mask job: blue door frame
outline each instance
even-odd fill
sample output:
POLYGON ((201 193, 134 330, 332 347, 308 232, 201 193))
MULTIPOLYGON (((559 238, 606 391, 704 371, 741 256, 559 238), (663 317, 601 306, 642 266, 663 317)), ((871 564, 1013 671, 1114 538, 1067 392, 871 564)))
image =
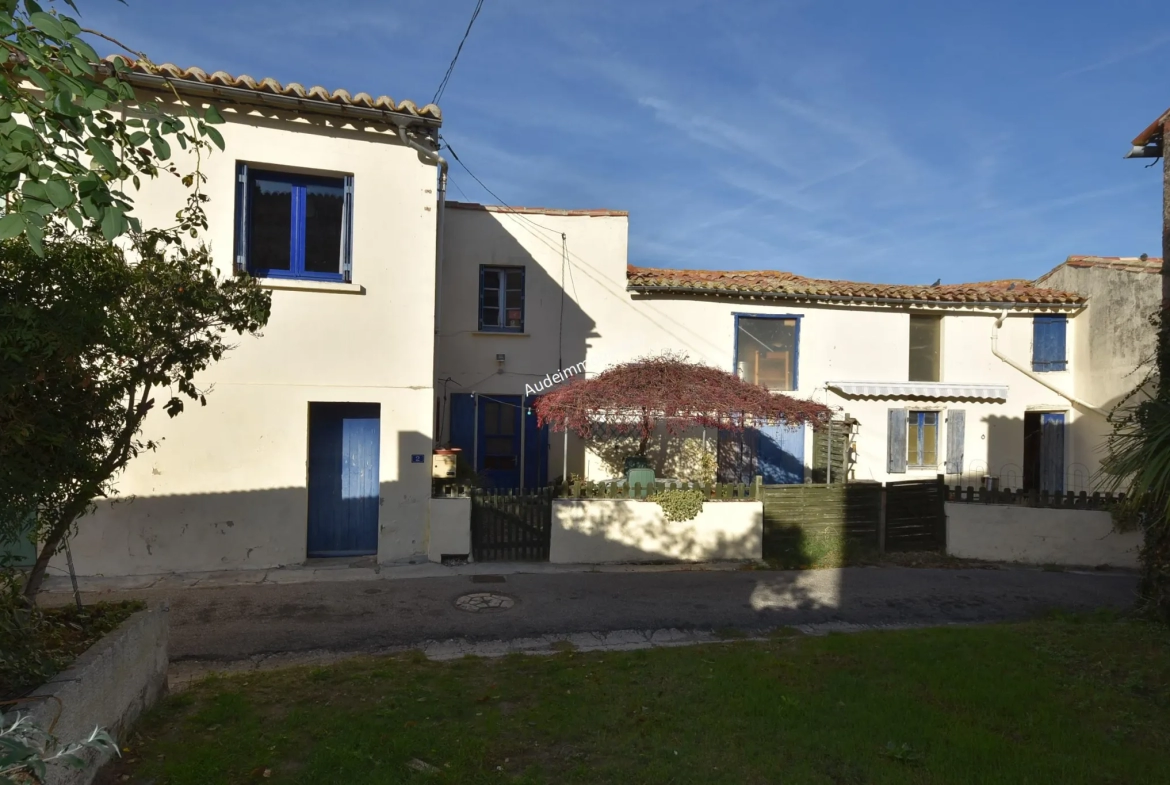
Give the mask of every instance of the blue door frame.
POLYGON ((547 426, 537 428, 535 413, 528 412, 534 398, 514 395, 452 394, 451 399, 450 431, 451 445, 461 449, 463 459, 474 468, 488 488, 519 488, 521 468, 524 473, 524 488, 538 488, 547 484, 549 439, 547 426), (520 429, 524 431, 522 450, 520 429))
POLYGON ((378 544, 380 404, 340 403, 309 403, 308 537, 307 552, 309 557, 338 557, 376 554, 378 544))

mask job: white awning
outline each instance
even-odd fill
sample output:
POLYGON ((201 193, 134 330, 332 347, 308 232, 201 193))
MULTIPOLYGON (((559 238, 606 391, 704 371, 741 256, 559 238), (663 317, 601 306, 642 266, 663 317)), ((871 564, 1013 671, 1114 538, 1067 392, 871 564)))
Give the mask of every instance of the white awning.
POLYGON ((863 397, 896 398, 910 398, 936 400, 969 399, 1006 400, 1010 388, 1006 385, 944 383, 928 382, 828 382, 827 387, 843 395, 863 397))

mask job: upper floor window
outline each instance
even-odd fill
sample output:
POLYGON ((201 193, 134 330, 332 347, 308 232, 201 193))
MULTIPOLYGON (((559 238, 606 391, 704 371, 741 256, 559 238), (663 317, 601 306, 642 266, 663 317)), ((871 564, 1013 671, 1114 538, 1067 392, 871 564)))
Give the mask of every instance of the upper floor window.
POLYGON ((737 316, 736 349, 736 372, 742 379, 774 391, 790 391, 796 389, 796 372, 798 333, 798 319, 794 317, 759 317, 737 316))
POLYGON ((480 292, 479 329, 485 331, 524 332, 524 267, 500 267, 480 266, 480 292))
POLYGON ((942 316, 911 314, 910 319, 909 346, 909 362, 908 381, 940 382, 941 354, 941 334, 942 316))
POLYGON ((1036 315, 1033 321, 1033 343, 1032 360, 1033 370, 1039 372, 1067 370, 1066 345, 1067 317, 1063 315, 1036 315))
POLYGON ((236 217, 236 269, 263 277, 295 278, 323 281, 347 281, 351 279, 352 176, 309 175, 261 169, 240 162, 238 166, 236 217))

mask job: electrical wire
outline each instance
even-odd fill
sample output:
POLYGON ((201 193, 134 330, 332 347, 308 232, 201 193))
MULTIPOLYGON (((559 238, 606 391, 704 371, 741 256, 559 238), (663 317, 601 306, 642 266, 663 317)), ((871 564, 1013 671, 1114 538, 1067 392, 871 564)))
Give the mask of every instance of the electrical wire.
POLYGON ((432 99, 431 103, 436 104, 442 96, 448 84, 462 49, 477 18, 482 8, 484 0, 478 0, 462 38, 450 63, 447 70, 432 99))

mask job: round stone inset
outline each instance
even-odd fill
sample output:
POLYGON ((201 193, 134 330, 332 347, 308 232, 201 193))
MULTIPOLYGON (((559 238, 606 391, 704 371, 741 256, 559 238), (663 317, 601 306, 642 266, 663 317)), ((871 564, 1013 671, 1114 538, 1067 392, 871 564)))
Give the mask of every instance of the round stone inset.
POLYGON ((454 604, 458 609, 474 613, 483 612, 501 611, 506 610, 514 606, 514 600, 506 595, 490 592, 477 592, 464 595, 456 599, 454 604))

